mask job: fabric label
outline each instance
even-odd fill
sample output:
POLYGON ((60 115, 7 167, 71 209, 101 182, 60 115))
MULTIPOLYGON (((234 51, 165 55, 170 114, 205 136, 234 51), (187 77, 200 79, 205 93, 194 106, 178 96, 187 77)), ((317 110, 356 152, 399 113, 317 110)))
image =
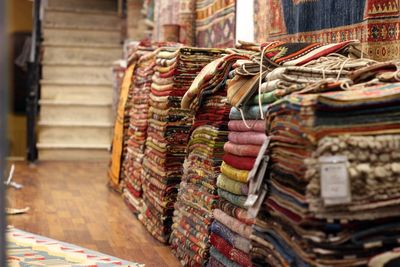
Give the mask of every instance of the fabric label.
POLYGON ((346 156, 324 156, 319 158, 320 165, 321 167, 320 172, 321 192, 321 196, 324 201, 324 205, 336 205, 350 203, 351 201, 351 189, 350 182, 348 172, 348 161, 346 156))

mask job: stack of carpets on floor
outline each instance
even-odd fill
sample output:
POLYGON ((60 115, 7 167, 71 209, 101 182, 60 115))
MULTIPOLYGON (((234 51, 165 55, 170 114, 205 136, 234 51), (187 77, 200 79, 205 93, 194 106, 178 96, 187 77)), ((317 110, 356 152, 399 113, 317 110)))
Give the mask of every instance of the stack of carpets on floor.
POLYGON ((180 260, 183 266, 204 266, 208 260, 210 243, 209 239, 210 227, 213 219, 212 210, 216 208, 217 198, 216 180, 220 171, 223 153, 223 145, 227 141, 228 119, 230 108, 226 96, 226 80, 234 62, 238 59, 247 57, 242 55, 230 54, 218 59, 206 66, 198 76, 182 100, 182 107, 191 109, 196 114, 189 141, 184 167, 184 171, 175 208, 171 238, 171 245, 173 252, 180 260))
POLYGON ((134 72, 137 62, 143 53, 143 47, 138 45, 133 46, 132 44, 130 51, 128 63, 121 86, 113 135, 111 158, 108 172, 109 180, 109 186, 115 190, 122 191, 124 187, 125 177, 126 173, 124 167, 123 162, 126 156, 129 137, 128 133, 130 121, 130 111, 132 107, 133 85, 135 79, 134 72))
MULTIPOLYGON (((270 159, 267 183, 268 192, 253 228, 251 253, 254 266, 366 266, 372 257, 399 246, 400 229, 398 225, 400 217, 400 119, 399 115, 400 83, 394 83, 398 74, 396 64, 375 62, 364 59, 344 58, 335 54, 306 63, 304 67, 281 67, 267 74, 263 89, 294 91, 296 86, 302 93, 283 96, 275 94, 280 100, 270 98, 270 102, 278 100, 269 107, 266 124, 267 134, 271 139, 269 150, 270 159), (328 90, 333 92, 320 92, 328 90)), ((375 258, 368 266, 380 266, 375 258)))
POLYGON ((141 175, 145 144, 148 120, 149 97, 152 81, 152 77, 154 73, 155 61, 156 52, 153 47, 140 47, 140 57, 137 62, 136 68, 134 74, 134 81, 131 100, 132 106, 130 110, 130 123, 128 133, 128 137, 127 152, 123 164, 125 175, 125 186, 124 195, 125 201, 133 212, 138 212, 144 207, 141 199, 142 191, 141 175))
POLYGON ((212 50, 189 48, 160 48, 156 58, 156 65, 151 88, 149 118, 149 126, 147 130, 147 137, 145 154, 142 167, 143 198, 146 208, 139 218, 153 236, 164 244, 168 242, 171 230, 173 211, 179 185, 182 175, 186 149, 190 130, 193 122, 193 116, 190 110, 181 108, 180 104, 182 98, 202 68, 211 61, 220 56, 221 50, 212 50))
POLYGON ((232 108, 229 116, 229 130, 228 141, 224 146, 224 151, 223 162, 221 166, 221 174, 217 177, 218 196, 219 194, 218 208, 214 210, 214 216, 215 220, 211 227, 211 255, 209 266, 252 266, 250 254, 251 242, 250 243, 251 228, 254 221, 248 214, 247 208, 244 204, 247 198, 249 187, 248 181, 249 173, 253 167, 261 147, 267 138, 265 134, 265 122, 261 117, 261 113, 266 111, 267 106, 263 104, 262 112, 256 103, 242 108, 242 113, 235 107, 232 108))

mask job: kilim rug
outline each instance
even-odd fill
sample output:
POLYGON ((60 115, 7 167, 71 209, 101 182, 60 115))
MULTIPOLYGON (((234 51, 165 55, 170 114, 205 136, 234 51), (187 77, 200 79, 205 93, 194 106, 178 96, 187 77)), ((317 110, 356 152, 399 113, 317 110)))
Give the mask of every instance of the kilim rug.
POLYGON ((222 48, 234 46, 235 40, 236 6, 235 0, 198 0, 196 3, 196 45, 199 47, 213 47, 222 48))
POLYGON ((400 37, 399 33, 400 21, 400 12, 399 1, 395 0, 254 0, 255 6, 254 18, 255 34, 255 40, 259 42, 272 41, 278 40, 292 42, 312 42, 333 43, 357 39, 361 41, 363 50, 371 58, 382 61, 400 58, 400 37))
POLYGON ((86 266, 95 267, 111 267, 115 266, 122 267, 141 267, 145 264, 141 264, 129 262, 94 251, 73 245, 30 233, 11 227, 9 227, 7 231, 7 249, 8 267, 47 266, 78 267, 86 266))

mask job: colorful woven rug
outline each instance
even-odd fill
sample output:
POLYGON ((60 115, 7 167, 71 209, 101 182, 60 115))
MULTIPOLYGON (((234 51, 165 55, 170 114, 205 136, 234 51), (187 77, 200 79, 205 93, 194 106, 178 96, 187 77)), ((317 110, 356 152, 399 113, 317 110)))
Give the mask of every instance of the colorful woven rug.
POLYGON ((236 4, 234 0, 200 0, 196 2, 196 45, 199 47, 215 47, 219 48, 232 47, 235 41, 235 24, 236 4))
POLYGON ((396 0, 255 0, 254 24, 255 28, 255 38, 257 42, 273 41, 278 40, 292 42, 312 42, 333 43, 357 39, 362 42, 363 51, 367 53, 369 57, 378 60, 388 60, 400 58, 399 45, 399 35, 400 15, 399 2, 396 0))
POLYGON ((9 267, 30 266, 52 266, 75 267, 81 266, 100 267, 111 267, 115 266, 122 267, 134 267, 145 266, 141 264, 129 262, 107 255, 70 244, 58 241, 41 236, 33 234, 11 227, 7 230, 7 247, 8 265, 9 267))

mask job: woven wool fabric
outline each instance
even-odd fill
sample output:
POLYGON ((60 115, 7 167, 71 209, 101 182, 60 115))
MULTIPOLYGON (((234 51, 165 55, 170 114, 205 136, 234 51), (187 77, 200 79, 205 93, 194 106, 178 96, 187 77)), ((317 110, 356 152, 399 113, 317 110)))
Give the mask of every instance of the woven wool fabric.
MULTIPOLYGON (((229 117, 229 141, 224 144, 224 160, 221 166, 221 173, 218 178, 217 183, 220 209, 216 209, 213 214, 216 219, 213 233, 211 239, 212 248, 222 254, 225 258, 242 266, 252 266, 250 251, 250 234, 251 230, 249 224, 253 223, 248 218, 245 204, 247 197, 249 172, 254 167, 254 163, 259 153, 262 144, 267 138, 265 133, 260 130, 265 127, 265 122, 261 118, 261 113, 263 114, 269 109, 266 104, 260 109, 258 105, 253 107, 243 106, 242 110, 232 107, 229 117), (237 242, 240 242, 239 247, 237 242)), ((228 90, 234 84, 228 82, 228 90)))
POLYGON ((335 1, 327 0, 305 1, 279 0, 254 0, 255 10, 254 16, 255 28, 255 38, 257 42, 274 41, 279 40, 293 42, 316 42, 333 43, 357 39, 361 40, 363 51, 368 54, 371 58, 378 60, 387 60, 398 59, 400 56, 398 49, 399 43, 399 37, 398 32, 400 21, 399 5, 397 1, 393 0, 341 0, 335 1))
POLYGON ((125 73, 120 95, 120 99, 118 105, 117 114, 114 127, 114 131, 112 151, 112 155, 109 169, 108 174, 110 181, 110 185, 115 188, 119 190, 121 180, 124 180, 124 174, 123 167, 121 163, 126 155, 127 149, 127 141, 125 137, 127 134, 127 130, 129 125, 127 117, 130 115, 127 111, 130 108, 128 104, 132 97, 131 83, 132 83, 134 68, 135 70, 135 64, 131 64, 125 73))
POLYGON ((266 140, 267 136, 263 133, 253 132, 249 131, 244 133, 238 132, 229 132, 228 137, 229 141, 236 144, 245 144, 258 145, 262 145, 265 140, 266 140))
POLYGON ((140 211, 143 207, 142 203, 140 199, 142 192, 141 172, 142 168, 142 163, 147 125, 147 115, 149 106, 148 102, 148 98, 151 86, 151 79, 154 72, 155 60, 156 53, 153 47, 144 47, 139 47, 138 53, 140 57, 134 74, 135 80, 132 91, 132 102, 130 112, 129 110, 130 120, 129 129, 127 135, 127 152, 123 162, 124 170, 125 173, 126 195, 130 195, 129 199, 139 198, 136 202, 128 201, 126 203, 138 203, 139 205, 131 208, 140 211))
POLYGON ((208 265, 209 266, 226 266, 235 267, 239 267, 242 266, 232 261, 227 258, 214 247, 211 247, 210 251, 211 259, 212 259, 208 265))
POLYGON ((211 236, 210 241, 213 247, 217 249, 217 250, 227 258, 232 261, 237 263, 242 266, 248 266, 246 267, 252 266, 250 256, 242 251, 235 248, 226 241, 216 233, 212 233, 211 236))
POLYGON ((179 184, 181 180, 186 147, 193 121, 193 116, 190 111, 180 108, 179 103, 196 76, 205 65, 220 55, 220 50, 209 50, 178 48, 160 48, 156 56, 156 64, 151 86, 150 97, 150 106, 148 114, 149 123, 146 134, 146 146, 142 166, 141 177, 143 192, 143 200, 147 207, 146 211, 139 217, 151 234, 163 243, 167 243, 171 232, 172 217, 179 184))
POLYGON ((141 267, 145 265, 126 261, 107 255, 70 244, 45 237, 26 232, 9 226, 6 232, 7 240, 7 266, 64 266, 68 267, 77 266, 91 266, 95 267, 99 266, 108 266, 112 267, 116 266, 127 267, 141 267))
POLYGON ((240 250, 245 253, 249 253, 250 252, 251 244, 250 240, 243 237, 232 231, 228 228, 222 224, 215 220, 211 226, 211 232, 216 234, 220 236, 221 237, 233 247, 234 247, 240 250))
POLYGON ((248 191, 248 185, 245 183, 241 183, 233 180, 229 178, 222 174, 221 173, 218 177, 217 182, 217 186, 222 189, 236 195, 247 195, 248 191))
POLYGON ((221 171, 225 176, 229 177, 229 178, 239 182, 246 183, 248 180, 248 176, 249 172, 250 171, 237 169, 230 166, 224 162, 223 162, 221 166, 221 171))
POLYGON ((200 47, 220 47, 225 48, 234 46, 235 39, 236 21, 236 2, 233 0, 201 0, 196 2, 196 45, 200 47))
MULTIPOLYGON (((266 117, 266 130, 271 139, 269 150, 270 162, 267 179, 268 193, 253 227, 251 256, 256 265, 293 266, 355 266, 366 265, 372 257, 396 247, 398 243, 393 241, 399 234, 397 226, 399 214, 398 160, 397 156, 399 132, 399 120, 397 103, 399 103, 399 84, 389 77, 396 72, 395 68, 381 68, 392 63, 363 62, 363 58, 351 67, 345 64, 340 64, 344 77, 349 82, 348 90, 342 90, 339 85, 324 88, 329 92, 303 90, 301 94, 290 94, 271 104, 266 117), (329 203, 329 199, 322 195, 324 163, 319 162, 322 156, 338 156, 345 157, 345 171, 349 179, 349 194, 351 198, 340 203, 329 203), (380 68, 380 73, 373 71, 380 68)), ((304 62, 316 70, 312 78, 305 69, 296 67, 296 81, 298 85, 307 84, 305 88, 316 88, 328 81, 318 74, 318 67, 324 60, 312 62, 308 58, 304 62)), ((273 88, 273 81, 290 81, 290 66, 285 76, 276 75, 277 68, 267 75, 265 88, 273 88)), ((285 59, 279 56, 271 59, 276 61, 285 59)), ((305 57, 294 60, 301 63, 305 57)), ((333 67, 330 71, 336 71, 340 67, 333 67)), ((328 56, 328 61, 338 59, 328 56)), ((277 86, 288 86, 282 83, 277 86)), ((353 59, 343 58, 348 61, 353 59)))
MULTIPOLYGON (((197 235, 203 235, 208 239, 209 228, 211 221, 203 219, 209 217, 211 220, 211 212, 216 206, 216 197, 215 190, 216 178, 219 172, 218 164, 220 164, 222 155, 218 150, 222 150, 222 144, 227 140, 226 123, 214 126, 208 125, 199 126, 192 132, 188 148, 188 155, 185 161, 184 172, 176 205, 177 212, 174 219, 173 231, 171 237, 171 245, 174 252, 185 264, 192 266, 191 262, 197 258, 197 263, 202 264, 208 260, 208 253, 200 255, 197 253, 200 257, 194 255, 187 257, 191 253, 184 249, 176 247, 174 241, 179 235, 178 225, 185 221, 191 221, 193 217, 197 218, 197 214, 205 212, 207 217, 201 216, 191 224, 191 227, 198 230, 197 235), (209 138, 210 142, 205 145, 200 141, 201 145, 197 145, 197 141, 203 138, 209 138)), ((229 108, 226 108, 225 116, 225 122, 227 120, 229 108)), ((208 252, 208 241, 205 248, 208 252)), ((224 121, 223 117, 220 121, 224 121)))
MULTIPOLYGON (((209 251, 210 243, 209 238, 210 228, 213 218, 213 211, 217 206, 218 202, 217 189, 217 180, 224 152, 223 147, 228 135, 228 119, 230 107, 226 100, 226 89, 225 82, 233 62, 244 56, 232 55, 215 61, 208 65, 207 71, 202 71, 196 79, 182 101, 182 105, 189 107, 196 113, 191 135, 187 150, 187 155, 184 166, 184 172, 175 208, 173 231, 171 237, 172 248, 174 252, 185 266, 205 265, 209 259, 209 251), (184 234, 180 228, 186 221, 190 223, 191 228, 196 230, 187 235, 185 239, 189 239, 192 245, 188 248, 182 246, 176 240, 183 241, 181 235, 184 234), (205 245, 204 250, 193 253, 191 247, 201 247, 205 245), (192 237, 200 236, 207 242, 202 243, 192 237), (214 75, 211 79, 208 75, 210 70, 214 75)), ((245 184, 243 190, 246 190, 245 184)))

